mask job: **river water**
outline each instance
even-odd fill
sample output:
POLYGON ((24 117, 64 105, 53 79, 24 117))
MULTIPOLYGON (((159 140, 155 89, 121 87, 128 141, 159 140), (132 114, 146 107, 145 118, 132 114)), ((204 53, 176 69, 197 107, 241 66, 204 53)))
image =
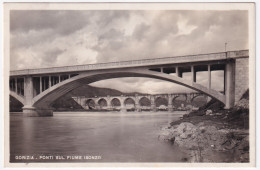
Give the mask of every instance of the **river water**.
POLYGON ((10 161, 13 162, 181 162, 185 156, 177 147, 167 142, 158 140, 159 131, 161 127, 166 125, 172 121, 177 120, 185 112, 175 112, 171 113, 165 112, 141 112, 137 113, 131 112, 124 113, 120 112, 55 112, 53 117, 23 117, 22 114, 10 113, 10 161))

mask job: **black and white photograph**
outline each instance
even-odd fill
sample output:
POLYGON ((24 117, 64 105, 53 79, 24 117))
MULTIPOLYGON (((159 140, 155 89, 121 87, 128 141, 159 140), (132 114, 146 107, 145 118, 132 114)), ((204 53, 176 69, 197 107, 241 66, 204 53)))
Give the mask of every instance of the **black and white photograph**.
POLYGON ((58 166, 64 163, 78 164, 82 166, 97 165, 144 164, 148 166, 180 165, 186 167, 199 165, 253 167, 255 163, 255 37, 254 27, 255 21, 254 3, 103 3, 5 3, 4 10, 5 104, 5 162, 6 166, 21 167, 54 164, 58 166))

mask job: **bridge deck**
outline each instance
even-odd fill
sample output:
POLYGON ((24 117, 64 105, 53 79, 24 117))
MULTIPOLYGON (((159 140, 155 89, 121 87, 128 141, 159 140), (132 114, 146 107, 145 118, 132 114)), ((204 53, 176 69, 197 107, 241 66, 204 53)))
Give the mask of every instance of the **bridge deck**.
POLYGON ((111 69, 120 68, 139 67, 146 66, 150 66, 170 64, 189 63, 201 62, 210 61, 215 61, 224 60, 232 58, 234 59, 238 58, 249 57, 249 51, 247 50, 241 50, 239 51, 234 51, 215 53, 207 54, 193 55, 181 56, 162 58, 149 59, 137 60, 128 61, 112 62, 106 63, 90 64, 84 65, 66 66, 60 67, 44 68, 34 69, 16 70, 10 71, 10 76, 35 75, 38 74, 59 73, 70 72, 70 73, 91 70, 111 69))

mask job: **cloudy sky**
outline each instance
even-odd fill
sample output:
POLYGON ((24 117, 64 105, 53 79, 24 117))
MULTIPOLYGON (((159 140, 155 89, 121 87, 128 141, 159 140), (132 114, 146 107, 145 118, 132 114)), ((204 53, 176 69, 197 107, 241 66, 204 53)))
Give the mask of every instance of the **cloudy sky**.
MULTIPOLYGON (((10 16, 10 46, 11 70, 47 67, 86 64, 149 58, 159 58, 173 56, 218 52, 224 51, 226 42, 228 43, 227 50, 237 50, 248 49, 248 15, 247 11, 182 11, 178 10, 158 11, 127 11, 123 10, 111 11, 92 11, 30 11, 11 11, 10 16)), ((123 78, 102 81, 91 84, 100 87, 116 87, 117 90, 128 92, 136 91, 150 93, 164 93, 182 91, 189 91, 189 89, 171 83, 145 78, 123 78)), ((218 90, 222 89, 218 82, 223 79, 223 72, 212 73, 213 78, 212 83, 214 88, 218 90)), ((197 78, 202 84, 206 84, 207 81, 204 73, 200 73, 197 78)), ((184 78, 190 79, 189 73, 184 78)))

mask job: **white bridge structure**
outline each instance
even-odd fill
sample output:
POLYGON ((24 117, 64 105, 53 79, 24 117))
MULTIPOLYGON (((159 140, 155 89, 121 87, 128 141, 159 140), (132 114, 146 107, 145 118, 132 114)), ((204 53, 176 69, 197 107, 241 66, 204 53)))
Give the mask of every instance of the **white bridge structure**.
POLYGON ((249 50, 242 50, 238 51, 234 51, 206 54, 181 56, 164 58, 138 60, 104 63, 59 67, 33 69, 17 70, 10 71, 10 95, 19 101, 23 104, 23 113, 27 116, 52 116, 53 112, 52 105, 55 100, 72 90, 85 84, 89 84, 97 81, 114 78, 129 77, 144 77, 158 79, 182 85, 204 94, 219 101, 224 104, 226 108, 231 108, 248 88, 249 71, 248 66, 249 50), (219 82, 224 84, 224 94, 211 88, 211 72, 219 70, 224 71, 224 82, 219 82), (206 86, 200 84, 196 82, 196 74, 202 71, 207 72, 207 78, 208 82, 206 86), (183 79, 183 74, 188 72, 192 73, 192 80, 183 79))

